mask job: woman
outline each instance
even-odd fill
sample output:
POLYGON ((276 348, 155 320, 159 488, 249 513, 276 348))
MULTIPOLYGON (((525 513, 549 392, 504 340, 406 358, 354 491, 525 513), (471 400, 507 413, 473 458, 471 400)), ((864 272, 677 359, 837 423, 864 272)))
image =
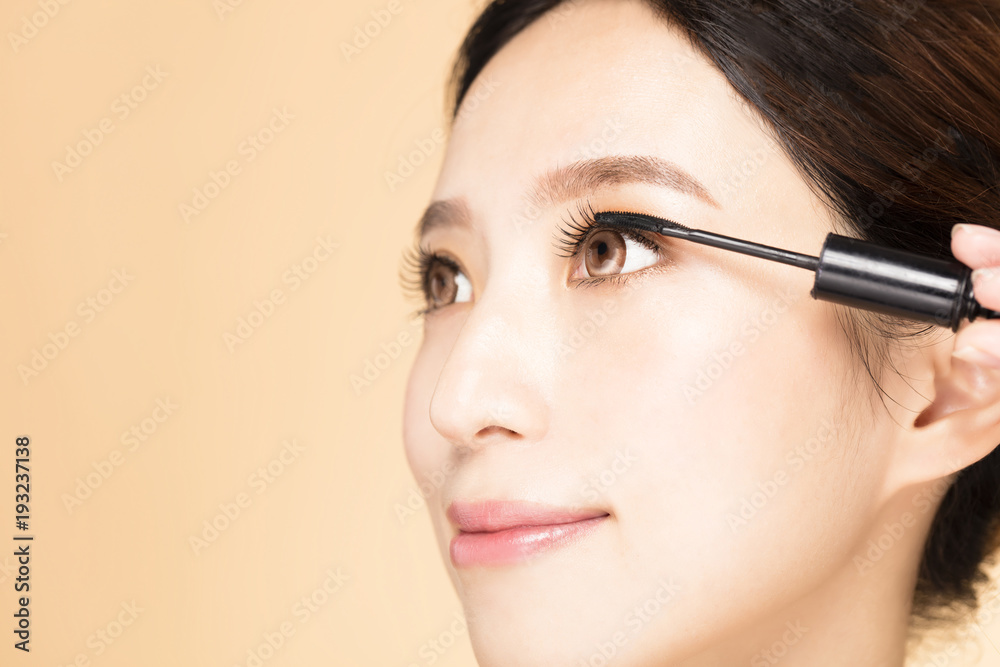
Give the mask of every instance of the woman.
POLYGON ((692 0, 501 0, 487 6, 462 45, 456 68, 452 132, 431 205, 422 219, 408 277, 424 298, 424 339, 411 372, 405 403, 404 444, 410 466, 420 483, 433 482, 428 504, 442 556, 466 613, 473 648, 481 666, 626 665, 902 665, 914 620, 946 618, 974 607, 984 564, 997 545, 1000 414, 1000 323, 978 320, 954 332, 810 299, 810 272, 676 239, 595 226, 594 212, 621 210, 652 214, 693 227, 815 255, 830 231, 941 257, 954 256, 975 270, 975 296, 986 308, 1000 308, 1000 286, 988 267, 1000 266, 998 167, 1000 155, 1000 6, 992 2, 696 2, 692 0))

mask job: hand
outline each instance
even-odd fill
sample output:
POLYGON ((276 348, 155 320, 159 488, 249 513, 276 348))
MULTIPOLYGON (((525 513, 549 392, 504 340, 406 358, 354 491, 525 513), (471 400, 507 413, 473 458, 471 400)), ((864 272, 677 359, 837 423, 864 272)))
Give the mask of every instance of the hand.
MULTIPOLYGON (((958 224, 953 227, 951 249, 956 259, 973 269, 972 275, 974 296, 983 307, 1000 311, 1000 231, 985 226, 969 224, 958 224)), ((955 356, 983 367, 1000 370, 1000 320, 978 319, 960 330, 955 341, 955 356)))
MULTIPOLYGON (((985 406, 994 405, 1000 400, 1000 320, 977 319, 971 323, 967 321, 961 325, 953 342, 950 368, 935 375, 935 399, 921 413, 914 422, 915 426, 928 425, 959 410, 964 410, 968 419, 983 419, 985 406)), ((973 291, 976 300, 985 308, 1000 310, 1000 231, 980 225, 958 224, 953 227, 951 249, 956 259, 972 269, 973 291)), ((965 460, 968 454, 955 450, 956 460, 965 460)), ((992 415, 987 420, 1000 422, 992 415)), ((951 441, 958 443, 960 438, 951 441)))

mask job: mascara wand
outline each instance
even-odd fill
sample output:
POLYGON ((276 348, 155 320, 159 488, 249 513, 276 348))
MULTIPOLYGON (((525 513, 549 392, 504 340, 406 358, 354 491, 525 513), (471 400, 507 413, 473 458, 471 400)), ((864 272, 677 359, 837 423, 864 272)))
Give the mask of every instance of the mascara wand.
POLYGON ((955 332, 963 320, 1000 318, 1000 312, 982 307, 974 298, 970 268, 954 259, 950 261, 886 247, 833 233, 827 235, 818 257, 811 256, 718 234, 694 229, 651 215, 619 212, 601 212, 594 215, 594 220, 612 227, 630 227, 695 242, 814 271, 815 281, 809 296, 817 299, 948 327, 955 332))

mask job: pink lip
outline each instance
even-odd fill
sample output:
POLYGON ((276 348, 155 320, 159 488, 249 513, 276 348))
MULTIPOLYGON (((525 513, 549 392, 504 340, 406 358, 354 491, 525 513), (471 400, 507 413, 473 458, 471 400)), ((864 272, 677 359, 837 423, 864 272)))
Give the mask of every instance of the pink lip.
POLYGON ((609 514, 605 511, 593 509, 573 510, 535 503, 491 500, 477 503, 456 501, 447 508, 448 519, 460 530, 450 542, 450 557, 456 567, 479 565, 498 565, 519 562, 548 549, 582 536, 595 529, 609 514))

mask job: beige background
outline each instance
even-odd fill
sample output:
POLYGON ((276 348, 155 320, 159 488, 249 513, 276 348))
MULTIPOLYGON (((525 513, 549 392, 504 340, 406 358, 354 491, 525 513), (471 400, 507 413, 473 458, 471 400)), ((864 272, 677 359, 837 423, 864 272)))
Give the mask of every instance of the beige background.
MULTIPOLYGON (((406 318, 419 304, 404 300, 397 282, 399 259, 431 191, 443 149, 433 139, 443 127, 444 84, 453 55, 480 2, 469 0, 344 1, 190 0, 186 2, 7 0, 2 8, 0 162, 0 312, 4 313, 0 369, 0 539, 0 664, 46 665, 475 665, 458 604, 441 564, 425 510, 399 515, 398 506, 420 498, 402 455, 401 416, 404 382, 421 333, 406 318), (31 436, 31 654, 13 650, 14 438, 31 436), (422 145, 430 155, 393 189, 384 177, 422 145), (354 55, 342 51, 375 16, 387 23, 354 55), (351 386, 371 363, 370 385, 351 386), (245 142, 256 134, 260 150, 245 142)), ((1000 622, 981 619, 984 665, 1000 665, 1000 622)), ((976 664, 954 656, 939 664, 976 664)))

